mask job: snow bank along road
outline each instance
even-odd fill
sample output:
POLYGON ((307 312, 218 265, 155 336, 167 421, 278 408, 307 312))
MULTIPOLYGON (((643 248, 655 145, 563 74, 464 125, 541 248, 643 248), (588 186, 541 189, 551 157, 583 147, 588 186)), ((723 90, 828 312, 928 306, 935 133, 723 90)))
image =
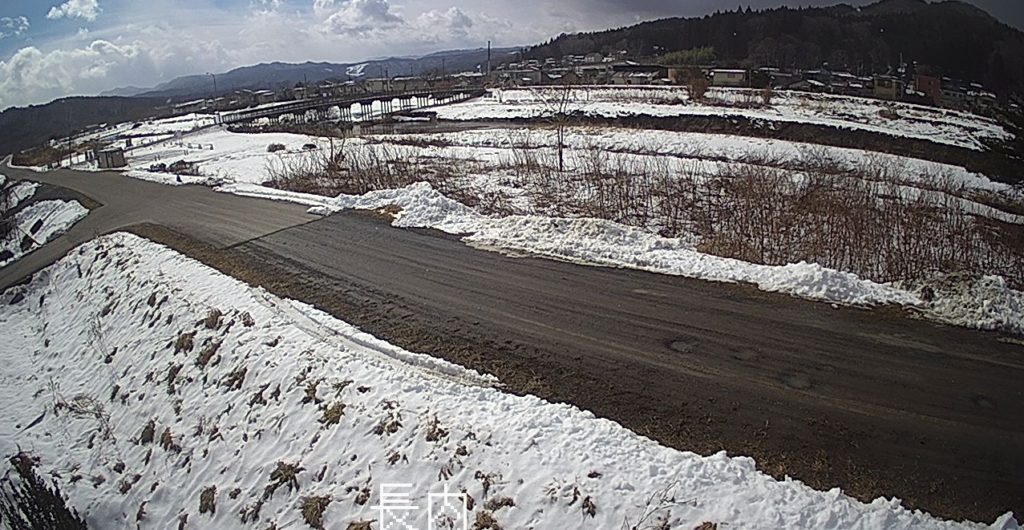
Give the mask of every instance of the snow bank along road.
POLYGON ((461 364, 497 375, 511 390, 576 404, 671 446, 706 453, 721 450, 754 456, 765 471, 793 476, 819 488, 838 486, 864 500, 887 494, 943 517, 991 521, 1009 509, 1024 513, 1024 410, 1021 406, 1024 347, 990 333, 941 326, 893 313, 840 308, 764 293, 749 288, 632 271, 586 267, 545 260, 512 258, 470 248, 455 239, 432 231, 399 230, 366 214, 340 214, 311 222, 300 207, 238 197, 195 187, 166 187, 104 173, 30 173, 4 169, 10 177, 35 179, 71 188, 104 204, 62 238, 12 268, 0 269, 0 288, 8 285, 90 236, 139 223, 150 223, 139 231, 245 280, 328 310, 380 337, 412 350, 436 353, 461 364))

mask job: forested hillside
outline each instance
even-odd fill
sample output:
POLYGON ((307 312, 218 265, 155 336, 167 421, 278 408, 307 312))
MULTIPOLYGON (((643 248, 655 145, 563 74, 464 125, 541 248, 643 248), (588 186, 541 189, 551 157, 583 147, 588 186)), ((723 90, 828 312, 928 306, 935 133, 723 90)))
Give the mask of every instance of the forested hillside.
POLYGON ((758 11, 747 8, 695 18, 664 19, 613 30, 561 36, 525 52, 528 58, 560 57, 567 54, 583 54, 594 51, 608 54, 623 51, 635 56, 655 58, 674 51, 714 48, 714 63, 730 66, 769 66, 793 68, 817 68, 826 63, 832 68, 865 74, 885 71, 905 60, 933 73, 982 82, 989 88, 1000 93, 1024 92, 1024 33, 1001 23, 980 9, 959 1, 929 3, 923 0, 884 0, 862 8, 840 5, 822 8, 780 8, 758 11))

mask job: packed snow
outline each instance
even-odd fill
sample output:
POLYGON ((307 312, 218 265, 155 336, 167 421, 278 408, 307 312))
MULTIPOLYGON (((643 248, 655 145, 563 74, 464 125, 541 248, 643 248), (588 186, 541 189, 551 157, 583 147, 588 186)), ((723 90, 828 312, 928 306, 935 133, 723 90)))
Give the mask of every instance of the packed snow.
MULTIPOLYGON (((161 246, 131 235, 115 234, 89 242, 22 285, 0 295, 0 321, 6 336, 0 351, 0 406, 7 421, 0 423, 0 444, 6 457, 25 450, 38 459, 38 474, 52 478, 92 528, 249 528, 253 527, 307 528, 301 506, 323 506, 322 524, 333 529, 372 519, 380 529, 390 516, 383 493, 395 493, 416 511, 400 512, 414 528, 426 528, 430 495, 447 491, 469 496, 454 501, 449 516, 494 522, 504 528, 621 528, 641 521, 690 529, 706 521, 728 528, 888 529, 985 528, 984 524, 948 522, 904 509, 896 498, 860 503, 837 490, 818 492, 794 480, 776 480, 756 470, 753 459, 720 453, 705 457, 668 448, 571 406, 500 392, 479 375, 453 365, 444 371, 405 360, 420 357, 361 335, 355 328, 303 304, 270 296, 161 246)), ((1008 513, 986 527, 1007 530, 1020 527, 1008 513)))
MULTIPOLYGON (((706 102, 691 102, 686 89, 674 87, 613 88, 609 87, 581 87, 573 89, 567 111, 589 116, 611 118, 629 116, 673 117, 678 116, 737 116, 763 121, 767 127, 773 122, 802 122, 924 140, 978 150, 986 149, 986 142, 1010 139, 1013 135, 993 120, 964 112, 910 104, 844 96, 785 91, 775 92, 770 106, 759 106, 757 92, 741 89, 712 89, 706 102)), ((494 89, 485 97, 437 108, 438 119, 460 120, 543 118, 554 114, 559 89, 494 89)))

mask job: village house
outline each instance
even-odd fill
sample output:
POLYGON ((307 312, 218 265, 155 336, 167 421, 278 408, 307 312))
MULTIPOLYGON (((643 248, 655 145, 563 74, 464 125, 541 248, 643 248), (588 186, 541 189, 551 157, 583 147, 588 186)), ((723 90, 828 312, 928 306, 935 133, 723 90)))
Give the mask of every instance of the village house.
POLYGON ((942 83, 939 78, 921 74, 917 74, 914 78, 914 85, 915 91, 920 93, 933 105, 940 106, 942 103, 943 96, 942 91, 942 83))
POLYGON ((277 95, 274 91, 270 90, 260 90, 253 93, 254 102, 257 104, 263 104, 270 103, 276 101, 277 95))
POLYGON ((711 72, 711 85, 718 87, 742 87, 747 86, 748 82, 747 70, 735 69, 713 69, 711 72))
POLYGON ((873 90, 873 95, 875 98, 895 101, 902 99, 905 89, 905 84, 902 80, 892 76, 884 75, 878 75, 874 77, 873 90))

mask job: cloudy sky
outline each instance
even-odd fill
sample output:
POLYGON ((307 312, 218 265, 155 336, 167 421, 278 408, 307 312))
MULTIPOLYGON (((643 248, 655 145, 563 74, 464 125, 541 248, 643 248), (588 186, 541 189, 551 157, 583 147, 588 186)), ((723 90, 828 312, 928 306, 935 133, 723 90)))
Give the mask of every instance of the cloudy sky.
MULTIPOLYGON (((238 66, 273 61, 320 61, 347 62, 392 55, 416 55, 445 49, 479 47, 491 39, 496 46, 525 45, 542 41, 560 33, 615 27, 664 16, 689 16, 749 5, 754 8, 780 5, 832 4, 832 0, 569 0, 53 0, 0 0, 0 108, 44 102, 66 95, 90 95, 119 86, 149 87, 184 74, 225 71, 238 66)), ((1024 0, 970 0, 1010 24, 1024 28, 1024 0)))

